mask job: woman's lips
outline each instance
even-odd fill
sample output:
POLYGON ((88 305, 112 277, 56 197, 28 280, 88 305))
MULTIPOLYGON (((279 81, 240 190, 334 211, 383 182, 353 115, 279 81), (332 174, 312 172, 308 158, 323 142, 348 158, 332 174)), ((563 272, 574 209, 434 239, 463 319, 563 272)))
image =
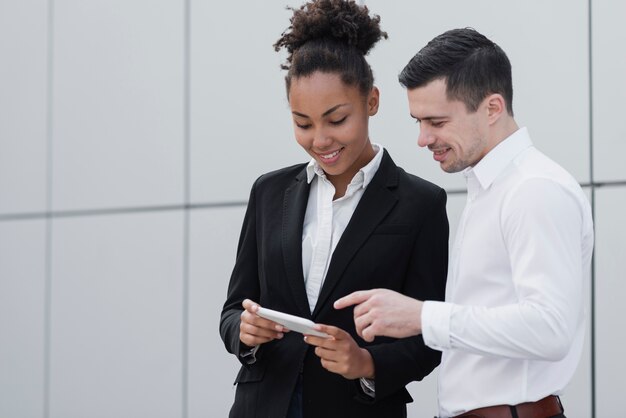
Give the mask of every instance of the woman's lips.
POLYGON ((318 153, 317 154, 320 158, 321 161, 326 164, 332 164, 336 162, 339 158, 344 148, 340 148, 340 149, 327 153, 324 154, 318 153))

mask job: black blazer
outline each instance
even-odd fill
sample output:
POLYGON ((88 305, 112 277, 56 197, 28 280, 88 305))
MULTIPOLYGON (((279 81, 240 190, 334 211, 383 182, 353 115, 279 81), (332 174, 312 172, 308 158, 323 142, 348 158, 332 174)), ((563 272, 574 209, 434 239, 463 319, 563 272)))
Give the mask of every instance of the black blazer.
POLYGON ((413 401, 404 386, 429 374, 440 363, 440 353, 425 346, 421 336, 404 339, 378 338, 369 344, 356 335, 352 309, 334 310, 333 301, 354 291, 375 288, 388 288, 422 300, 443 300, 447 270, 448 244, 448 224, 445 207, 446 195, 444 190, 397 167, 385 150, 379 169, 366 189, 333 254, 314 312, 310 313, 303 276, 301 243, 304 219, 310 187, 306 180, 306 163, 290 167, 261 176, 252 188, 238 246, 237 255, 220 321, 220 333, 227 349, 243 363, 236 380, 237 389, 230 417, 245 417, 284 418, 298 377, 302 371, 304 416, 313 418, 354 417, 390 418, 406 416, 406 403, 413 401), (239 341, 241 303, 247 297, 262 306, 311 319, 315 322, 337 326, 350 333, 357 343, 371 353, 375 366, 376 397, 372 399, 362 392, 358 380, 348 380, 323 368, 319 359, 298 333, 290 332, 281 339, 260 346, 254 364, 249 365, 238 356, 245 348, 239 341))

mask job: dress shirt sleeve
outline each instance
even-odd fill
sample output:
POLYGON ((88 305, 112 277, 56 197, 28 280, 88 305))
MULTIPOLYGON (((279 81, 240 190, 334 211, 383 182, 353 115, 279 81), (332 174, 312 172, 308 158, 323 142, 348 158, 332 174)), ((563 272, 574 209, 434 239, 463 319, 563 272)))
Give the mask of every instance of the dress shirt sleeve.
POLYGON ((425 344, 436 350, 442 351, 451 347, 450 338, 450 318, 453 305, 448 303, 433 301, 425 301, 422 310, 422 320, 423 328, 422 332, 425 344))
POLYGON ((361 388, 366 395, 372 397, 370 398, 375 398, 375 380, 366 378, 360 378, 359 381, 361 388))
POLYGON ((239 354, 239 356, 245 363, 249 365, 253 364, 257 361, 256 357, 256 353, 258 350, 260 346, 258 345, 250 349, 246 350, 241 350, 239 354))
POLYGON ((517 294, 517 302, 495 307, 467 306, 448 304, 444 307, 426 304, 425 338, 433 348, 445 349, 447 344, 452 348, 464 350, 475 354, 552 361, 558 361, 567 354, 578 327, 583 319, 583 276, 582 243, 583 211, 576 197, 568 190, 550 179, 531 179, 526 181, 510 194, 510 198, 503 203, 500 219, 503 237, 508 252, 514 286, 517 294), (449 341, 445 331, 449 325, 449 341))

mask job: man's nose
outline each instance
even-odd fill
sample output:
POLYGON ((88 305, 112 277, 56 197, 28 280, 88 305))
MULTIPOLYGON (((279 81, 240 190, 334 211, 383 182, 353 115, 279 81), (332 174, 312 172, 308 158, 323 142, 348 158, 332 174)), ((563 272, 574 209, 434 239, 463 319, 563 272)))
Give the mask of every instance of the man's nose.
POLYGON ((425 147, 435 142, 435 138, 431 131, 425 126, 424 125, 420 125, 420 132, 418 138, 418 145, 421 147, 425 147))

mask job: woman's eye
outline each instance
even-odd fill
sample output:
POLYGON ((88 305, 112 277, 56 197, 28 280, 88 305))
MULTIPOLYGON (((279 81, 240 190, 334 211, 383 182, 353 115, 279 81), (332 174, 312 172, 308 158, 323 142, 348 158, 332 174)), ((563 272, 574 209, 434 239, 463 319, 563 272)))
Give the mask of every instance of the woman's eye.
POLYGON ((306 129, 310 128, 311 125, 309 124, 303 124, 295 123, 298 128, 306 130, 306 129))
POLYGON ((329 122, 333 125, 339 125, 341 124, 346 120, 347 116, 344 116, 344 117, 336 121, 331 121, 329 122))

